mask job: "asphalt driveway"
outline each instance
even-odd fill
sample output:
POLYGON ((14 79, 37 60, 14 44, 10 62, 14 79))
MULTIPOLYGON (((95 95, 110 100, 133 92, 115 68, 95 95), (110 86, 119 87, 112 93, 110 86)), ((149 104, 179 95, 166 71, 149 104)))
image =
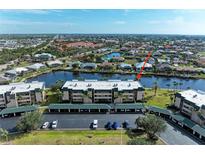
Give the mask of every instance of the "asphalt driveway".
MULTIPOLYGON (((119 125, 126 120, 128 121, 131 127, 136 127, 136 125, 134 124, 137 117, 141 116, 141 114, 44 114, 42 123, 46 121, 51 122, 55 120, 58 120, 58 124, 57 129, 89 129, 89 126, 91 122, 95 119, 99 120, 98 121, 98 127, 100 128, 104 128, 104 126, 108 121, 113 122, 117 122, 119 125)), ((177 127, 172 124, 166 122, 167 126, 167 127, 166 131, 160 134, 160 136, 164 141, 165 142, 170 145, 195 145, 200 144, 198 141, 180 128, 177 127)), ((16 123, 19 118, 20 117, 11 117, 13 118, 8 118, 0 119, 0 127, 10 130, 15 127, 16 123)))

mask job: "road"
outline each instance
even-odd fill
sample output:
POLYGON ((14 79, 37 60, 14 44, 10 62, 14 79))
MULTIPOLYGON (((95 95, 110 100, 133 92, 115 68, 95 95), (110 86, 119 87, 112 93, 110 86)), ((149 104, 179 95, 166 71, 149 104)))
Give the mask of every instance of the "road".
MULTIPOLYGON (((46 121, 52 122, 54 120, 58 120, 58 128, 56 129, 89 129, 89 126, 91 122, 95 119, 99 120, 98 121, 98 127, 100 128, 104 128, 104 126, 108 121, 112 122, 117 121, 120 125, 123 121, 128 120, 129 122, 131 127, 137 127, 134 123, 136 119, 136 118, 140 116, 140 114, 44 114, 42 123, 46 121)), ((185 132, 179 128, 170 124, 166 122, 167 126, 167 127, 166 131, 160 134, 160 138, 170 145, 195 145, 200 144, 200 143, 185 132)), ((16 123, 19 118, 20 117, 11 117, 13 118, 8 118, 0 119, 0 127, 5 128, 10 130, 14 127, 15 127, 16 123)))

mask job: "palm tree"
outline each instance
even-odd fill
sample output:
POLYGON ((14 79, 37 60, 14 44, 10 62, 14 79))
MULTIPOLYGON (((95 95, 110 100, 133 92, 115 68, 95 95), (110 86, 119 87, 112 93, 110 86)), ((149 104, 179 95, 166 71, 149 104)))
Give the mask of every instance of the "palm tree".
POLYGON ((178 84, 175 80, 173 83, 174 88, 174 92, 175 92, 178 84))
POLYGON ((8 140, 8 131, 6 129, 0 128, 0 135, 1 137, 6 139, 7 142, 8 140))
POLYGON ((181 91, 183 83, 181 82, 179 82, 180 89, 181 91))
POLYGON ((169 83, 165 85, 169 88, 168 89, 169 91, 170 85, 169 83))
POLYGON ((155 97, 157 92, 158 86, 158 85, 157 81, 154 81, 154 91, 155 95, 154 93, 155 97))

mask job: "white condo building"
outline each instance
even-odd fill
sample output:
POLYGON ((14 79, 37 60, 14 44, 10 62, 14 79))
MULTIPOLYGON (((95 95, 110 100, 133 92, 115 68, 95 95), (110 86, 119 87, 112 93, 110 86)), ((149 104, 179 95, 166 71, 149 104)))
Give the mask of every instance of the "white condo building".
POLYGON ((114 80, 102 81, 92 80, 88 80, 82 81, 74 80, 72 81, 68 81, 63 85, 62 89, 63 95, 62 100, 66 102, 75 103, 133 103, 138 101, 142 101, 144 97, 144 89, 138 81, 128 80, 129 81, 114 80))
POLYGON ((204 125, 205 123, 205 92, 201 91, 191 90, 186 90, 181 92, 180 92, 175 95, 175 105, 180 111, 182 113, 190 117, 191 119, 192 120, 201 125, 204 125))
POLYGON ((38 103, 44 101, 44 92, 45 86, 44 82, 38 82, 34 81, 36 82, 26 83, 21 82, 19 83, 12 83, 8 85, 0 85, 0 106, 1 108, 6 107, 16 107, 25 105, 29 105, 38 103))

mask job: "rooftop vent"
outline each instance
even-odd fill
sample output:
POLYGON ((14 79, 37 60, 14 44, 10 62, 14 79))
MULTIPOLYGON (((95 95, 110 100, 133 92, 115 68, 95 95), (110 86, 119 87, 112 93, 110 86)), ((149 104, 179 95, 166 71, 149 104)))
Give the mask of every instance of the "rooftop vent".
POLYGON ((91 87, 91 84, 88 84, 87 87, 91 87))
POLYGON ((197 97, 197 94, 196 94, 192 97, 195 98, 197 97))

